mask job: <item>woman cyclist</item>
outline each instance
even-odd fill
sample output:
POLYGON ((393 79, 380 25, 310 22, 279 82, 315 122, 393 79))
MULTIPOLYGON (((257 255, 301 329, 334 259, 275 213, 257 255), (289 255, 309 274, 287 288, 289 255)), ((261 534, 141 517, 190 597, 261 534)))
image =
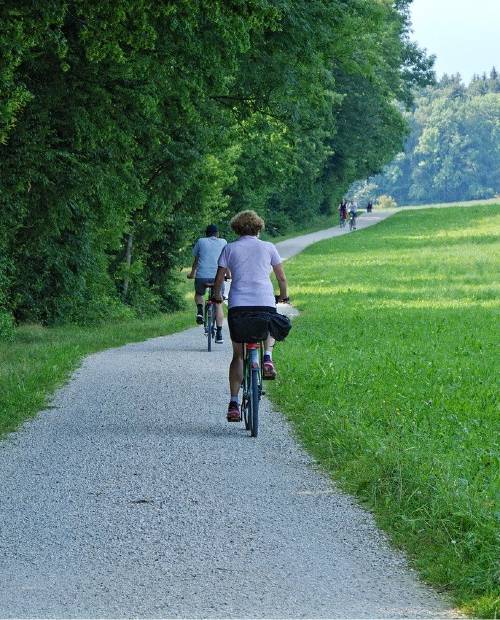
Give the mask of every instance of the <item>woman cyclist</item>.
MULTIPOLYGON (((287 283, 280 257, 276 248, 272 243, 263 241, 258 238, 259 234, 264 228, 264 220, 253 211, 247 210, 239 213, 231 220, 230 225, 239 236, 237 240, 224 247, 219 258, 217 273, 214 286, 214 296, 218 304, 222 302, 222 288, 226 272, 230 271, 232 280, 228 301, 228 324, 233 346, 233 356, 229 370, 230 400, 226 418, 231 422, 239 422, 241 418, 239 402, 239 393, 243 377, 243 349, 242 338, 238 333, 236 317, 246 314, 258 312, 276 313, 276 302, 272 283, 269 275, 273 270, 279 284, 280 294, 278 298, 281 302, 287 298, 287 283)), ((265 342, 265 351, 263 361, 263 379, 273 379, 277 376, 272 357, 272 351, 275 341, 269 334, 265 342)))

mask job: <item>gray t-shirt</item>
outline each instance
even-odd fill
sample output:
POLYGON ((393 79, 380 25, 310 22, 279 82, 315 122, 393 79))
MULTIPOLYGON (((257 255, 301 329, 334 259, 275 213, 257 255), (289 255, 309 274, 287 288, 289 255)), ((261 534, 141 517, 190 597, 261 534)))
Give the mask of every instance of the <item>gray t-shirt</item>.
POLYGON ((229 308, 244 306, 263 306, 272 307, 276 306, 272 282, 269 277, 273 267, 281 263, 281 259, 276 248, 272 243, 263 241, 254 236, 242 236, 236 241, 226 245, 219 258, 218 265, 230 269, 232 279, 228 302, 229 308))
POLYGON ((198 257, 198 265, 196 271, 196 278, 207 279, 214 280, 218 266, 218 260, 222 250, 227 244, 226 240, 215 236, 199 238, 192 250, 193 256, 198 257))

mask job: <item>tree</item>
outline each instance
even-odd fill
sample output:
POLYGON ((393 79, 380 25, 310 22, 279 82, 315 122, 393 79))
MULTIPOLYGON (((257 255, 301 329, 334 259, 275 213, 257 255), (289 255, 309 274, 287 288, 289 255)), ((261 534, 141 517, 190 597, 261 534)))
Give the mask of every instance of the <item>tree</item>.
POLYGON ((411 132, 406 144, 404 153, 399 154, 394 161, 385 168, 383 175, 373 178, 379 193, 387 193, 395 197, 398 203, 407 204, 413 202, 436 202, 488 198, 500 193, 499 161, 500 139, 500 126, 498 121, 500 110, 500 99, 497 73, 493 69, 489 76, 474 76, 468 87, 464 86, 459 76, 444 76, 436 86, 424 89, 417 95, 415 110, 409 117, 411 132))
POLYGON ((33 320, 48 324, 66 321, 91 322, 170 309, 177 305, 175 275, 193 238, 211 220, 223 221, 241 207, 255 208, 265 216, 271 230, 282 231, 292 223, 303 224, 320 213, 327 213, 352 180, 377 172, 399 149, 405 130, 401 105, 409 101, 412 86, 428 81, 432 63, 408 38, 408 1, 362 0, 174 0, 157 3, 146 0, 117 0, 111 4, 74 0, 49 0, 41 4, 25 0, 4 0, 0 9, 2 64, 0 68, 0 210, 0 305, 20 320, 33 320))

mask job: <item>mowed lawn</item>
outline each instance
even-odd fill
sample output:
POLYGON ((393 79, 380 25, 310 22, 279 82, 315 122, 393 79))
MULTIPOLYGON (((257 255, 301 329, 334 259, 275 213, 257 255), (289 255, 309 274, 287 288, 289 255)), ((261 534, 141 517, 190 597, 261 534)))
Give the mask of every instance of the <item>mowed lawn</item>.
POLYGON ((273 401, 291 418, 301 440, 342 486, 370 506, 395 543, 407 550, 425 579, 451 592, 457 602, 476 615, 498 617, 500 534, 500 417, 495 398, 498 385, 499 254, 500 206, 435 209, 402 212, 372 228, 316 244, 285 264, 294 303, 301 312, 286 344, 277 346, 275 354, 281 378, 271 388, 273 401))

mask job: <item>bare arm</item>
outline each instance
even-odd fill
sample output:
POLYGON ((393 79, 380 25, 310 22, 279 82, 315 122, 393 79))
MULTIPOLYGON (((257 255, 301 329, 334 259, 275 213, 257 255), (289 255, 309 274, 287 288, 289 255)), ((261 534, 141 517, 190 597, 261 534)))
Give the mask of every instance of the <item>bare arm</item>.
POLYGON ((187 276, 188 279, 192 279, 195 278, 199 260, 198 261, 198 257, 195 257, 191 268, 191 271, 187 276))
POLYGON ((281 302, 288 297, 287 282, 282 263, 279 263, 272 268, 276 276, 279 285, 280 291, 280 295, 279 295, 281 302))
POLYGON ((214 297, 217 303, 222 303, 223 300, 221 292, 222 285, 223 285, 226 272, 226 268, 219 266, 217 272, 216 277, 214 283, 214 297))

